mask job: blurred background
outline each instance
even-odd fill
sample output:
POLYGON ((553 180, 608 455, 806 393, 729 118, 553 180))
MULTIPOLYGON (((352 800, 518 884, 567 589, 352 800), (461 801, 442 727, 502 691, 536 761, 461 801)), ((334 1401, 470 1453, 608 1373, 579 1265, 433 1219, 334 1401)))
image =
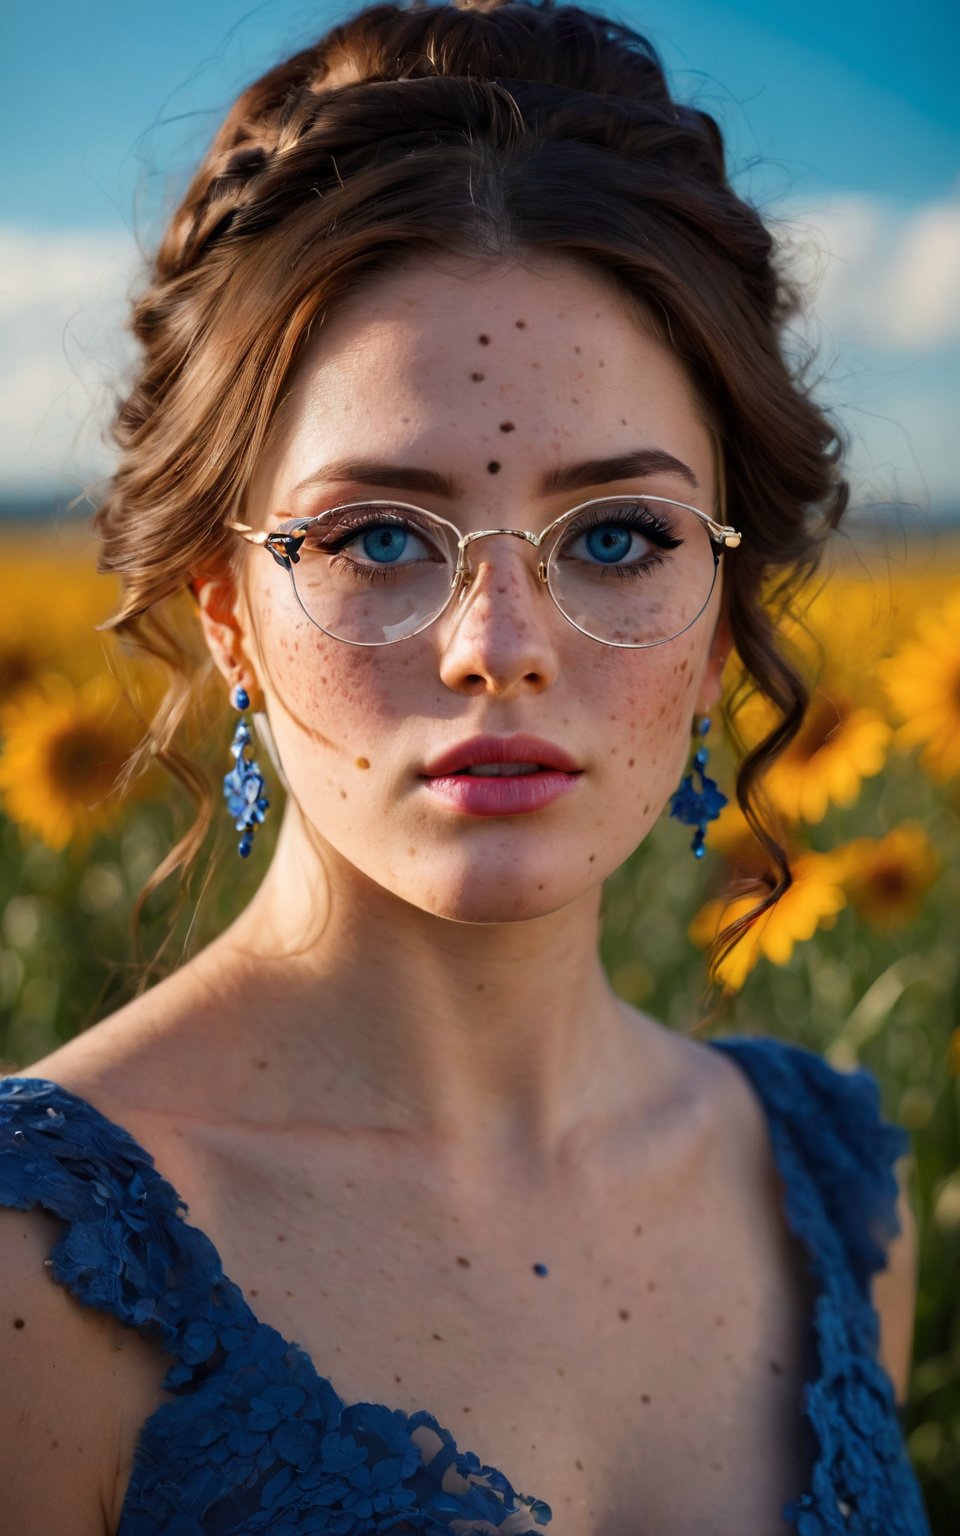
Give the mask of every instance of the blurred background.
MULTIPOLYGON (((911 1129, 916 1154, 910 1191, 920 1230, 922 1265, 907 1438, 937 1533, 956 1532, 960 1500, 960 335, 960 108, 955 83, 960 17, 953 0, 917 0, 908 17, 881 0, 784 8, 635 0, 605 8, 656 43, 678 94, 716 116, 726 136, 733 185, 762 209, 810 300, 787 342, 799 358, 817 348, 812 381, 848 436, 854 495, 847 526, 792 638, 819 679, 808 726, 769 780, 797 875, 793 888, 729 959, 708 1016, 702 955, 716 930, 731 874, 768 875, 739 815, 727 810, 711 832, 702 866, 688 854, 688 831, 666 819, 606 889, 603 953, 619 992, 677 1029, 771 1033, 820 1051, 839 1068, 863 1064, 877 1075, 886 1115, 911 1129)), ((15 1071, 120 1005, 142 978, 130 943, 129 916, 136 893, 187 825, 186 804, 161 776, 146 775, 122 801, 112 787, 159 687, 93 629, 116 605, 113 584, 98 575, 88 520, 111 464, 103 428, 131 358, 122 323, 141 266, 207 141, 240 86, 347 13, 340 5, 169 0, 163 8, 51 2, 7 16, 0 110, 5 155, 0 254, 0 1072, 15 1071)), ((242 906, 269 857, 276 812, 240 872, 224 815, 182 900, 162 885, 144 909, 143 949, 149 956, 169 933, 167 963, 191 951, 242 906)), ((194 723, 191 743, 217 792, 232 726, 219 693, 194 723)), ((729 793, 735 765, 717 726, 710 769, 729 793)), ((762 710, 749 703, 738 717, 744 733, 763 730, 762 710)))

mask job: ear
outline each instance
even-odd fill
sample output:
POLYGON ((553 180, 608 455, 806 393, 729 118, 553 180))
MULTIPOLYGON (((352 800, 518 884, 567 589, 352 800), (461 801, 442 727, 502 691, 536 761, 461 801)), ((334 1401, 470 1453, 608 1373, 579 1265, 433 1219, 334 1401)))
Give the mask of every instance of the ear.
POLYGON ((700 712, 709 715, 719 702, 722 695, 722 676, 726 662, 733 647, 732 635, 724 603, 721 609, 715 627, 702 678, 698 706, 700 712))
POLYGON ((256 670, 248 641, 249 633, 243 617, 239 593, 233 576, 220 572, 197 574, 190 579, 189 588, 197 604, 198 618, 205 640, 217 667, 231 685, 242 680, 250 692, 258 687, 256 670))

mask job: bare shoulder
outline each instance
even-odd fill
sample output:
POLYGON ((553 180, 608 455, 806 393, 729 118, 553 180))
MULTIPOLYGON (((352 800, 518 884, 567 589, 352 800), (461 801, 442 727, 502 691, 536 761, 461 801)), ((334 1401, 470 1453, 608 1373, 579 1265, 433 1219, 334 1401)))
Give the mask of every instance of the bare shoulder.
POLYGON ((116 1528, 122 1468, 128 1459, 122 1416, 138 1399, 149 1413, 159 1400, 156 1395, 159 1362, 155 1351, 113 1317, 85 1306, 53 1278, 44 1262, 64 1229, 61 1220, 39 1209, 27 1212, 0 1208, 0 1480, 0 1503, 19 1536, 106 1536, 116 1528))
MULTIPOLYGON (((117 1528, 139 1431, 146 1419, 169 1397, 160 1388, 170 1362, 157 1345, 110 1313, 85 1304, 53 1276, 47 1260, 66 1227, 63 1220, 38 1206, 29 1212, 0 1207, 0 1487, 0 1508, 17 1516, 11 1527, 24 1536, 110 1536, 117 1528)), ((143 1041, 143 1056, 155 1012, 145 997, 51 1053, 9 1075, 47 1079, 86 1101, 137 1136, 136 1116, 130 1114, 124 1087, 143 1041)))
POLYGON ((898 1403, 906 1403, 911 1367, 917 1291, 918 1231, 909 1196, 910 1157, 904 1157, 897 1165, 899 1193, 897 1207, 900 1231, 890 1244, 887 1255, 887 1267, 876 1274, 873 1281, 873 1302, 880 1322, 880 1358, 893 1383, 898 1403))

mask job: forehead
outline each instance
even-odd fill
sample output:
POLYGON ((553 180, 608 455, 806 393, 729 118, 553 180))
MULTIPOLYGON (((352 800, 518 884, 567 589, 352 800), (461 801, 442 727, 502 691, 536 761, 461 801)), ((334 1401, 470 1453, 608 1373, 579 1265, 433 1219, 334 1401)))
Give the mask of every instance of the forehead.
POLYGON ((606 276, 569 259, 538 255, 530 261, 495 261, 470 258, 420 259, 370 280, 331 311, 298 364, 278 420, 268 467, 286 479, 311 474, 320 462, 350 456, 433 464, 469 481, 496 460, 501 477, 526 471, 540 480, 543 468, 560 459, 597 456, 643 445, 662 448, 691 465, 706 490, 712 465, 712 447, 700 405, 680 361, 657 337, 643 311, 606 276))

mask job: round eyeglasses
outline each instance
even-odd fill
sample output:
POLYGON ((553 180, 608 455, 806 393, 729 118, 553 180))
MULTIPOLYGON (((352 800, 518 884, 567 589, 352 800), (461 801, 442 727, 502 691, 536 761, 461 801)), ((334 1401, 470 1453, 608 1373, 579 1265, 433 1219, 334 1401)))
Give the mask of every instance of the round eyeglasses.
POLYGON ((474 577, 468 551, 481 538, 510 535, 531 544, 540 556, 535 575, 566 620, 584 635, 608 645, 638 649, 664 643, 685 632, 704 612, 714 588, 721 552, 739 546, 741 534, 688 504, 660 497, 623 495, 592 499, 562 514, 537 535, 522 529, 498 528, 465 533, 440 515, 398 501, 378 500, 341 504, 310 517, 286 520, 271 532, 255 531, 243 523, 227 522, 226 527, 267 550, 290 575, 296 598, 306 617, 331 637, 358 646, 386 645, 414 636, 434 622, 474 577))

